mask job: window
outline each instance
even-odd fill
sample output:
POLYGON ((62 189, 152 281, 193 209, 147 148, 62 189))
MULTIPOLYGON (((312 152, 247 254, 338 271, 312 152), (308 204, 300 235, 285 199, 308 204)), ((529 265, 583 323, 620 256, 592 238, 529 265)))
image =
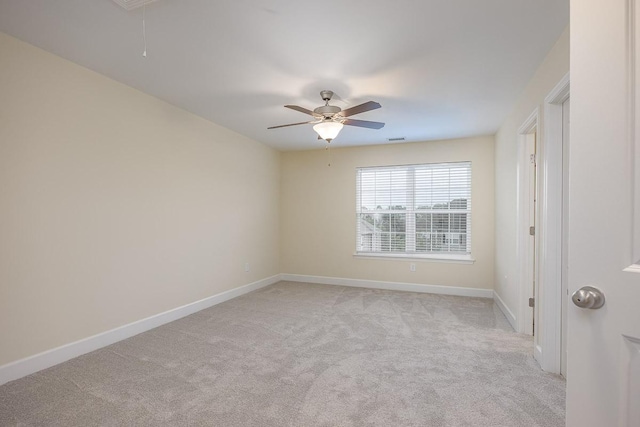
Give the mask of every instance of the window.
POLYGON ((385 167, 358 168, 356 196, 357 234, 356 252, 360 255, 407 256, 413 257, 469 259, 471 246, 471 162, 457 162, 453 163, 423 164, 385 167))

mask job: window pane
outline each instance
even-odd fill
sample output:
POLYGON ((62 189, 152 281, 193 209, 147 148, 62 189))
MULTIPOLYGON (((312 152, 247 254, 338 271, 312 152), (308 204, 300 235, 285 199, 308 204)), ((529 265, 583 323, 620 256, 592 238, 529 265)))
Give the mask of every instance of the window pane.
POLYGON ((404 233, 406 230, 406 218, 405 214, 391 214, 390 217, 390 231, 396 232, 400 232, 404 233))
POLYGON ((431 231, 432 217, 432 213, 418 213, 414 216, 416 216, 416 232, 422 232, 422 233, 426 232, 431 231))
POLYGON ((357 250, 362 251, 371 252, 376 251, 373 238, 374 234, 374 218, 372 214, 359 214, 358 219, 358 246, 357 250))
POLYGON ((468 253, 470 248, 467 247, 467 213, 445 213, 423 214, 420 213, 416 215, 416 252, 459 252, 468 253))
POLYGON ((393 252, 405 252, 405 248, 406 236, 404 233, 391 233, 390 240, 390 251, 393 252))
POLYGON ((416 252, 425 252, 429 250, 430 248, 429 246, 428 233, 421 232, 416 234, 416 252))
POLYGON ((400 214, 362 213, 358 215, 358 251, 369 252, 402 252, 406 251, 406 214, 400 214))

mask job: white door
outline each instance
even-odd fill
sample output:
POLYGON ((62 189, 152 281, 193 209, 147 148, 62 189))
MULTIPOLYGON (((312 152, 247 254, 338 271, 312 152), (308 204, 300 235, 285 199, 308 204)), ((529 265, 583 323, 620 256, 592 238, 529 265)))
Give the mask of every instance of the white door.
MULTIPOLYGON (((640 146, 636 141, 640 133, 635 131, 636 115, 633 104, 635 69, 632 61, 636 43, 630 36, 640 32, 640 19, 634 24, 636 9, 640 8, 640 0, 571 0, 571 105, 570 184, 571 204, 569 216, 569 294, 586 285, 598 287, 606 297, 606 305, 596 310, 578 308, 569 300, 568 313, 567 422, 568 427, 640 426, 640 273, 632 271, 634 264, 640 262, 640 160, 640 146)), ((636 60, 640 67, 640 54, 636 60)))

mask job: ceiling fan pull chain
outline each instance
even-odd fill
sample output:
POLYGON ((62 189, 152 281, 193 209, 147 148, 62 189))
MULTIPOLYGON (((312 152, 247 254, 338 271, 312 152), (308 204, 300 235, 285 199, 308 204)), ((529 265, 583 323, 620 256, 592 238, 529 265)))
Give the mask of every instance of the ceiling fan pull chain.
POLYGON ((328 159, 329 157, 328 165, 330 168, 331 164, 331 155, 330 142, 327 142, 327 145, 325 149, 328 153, 328 159))
POLYGON ((142 54, 142 56, 146 58, 147 54, 147 50, 146 33, 146 25, 145 21, 146 9, 146 5, 143 5, 142 27, 142 29, 144 46, 144 50, 142 54))

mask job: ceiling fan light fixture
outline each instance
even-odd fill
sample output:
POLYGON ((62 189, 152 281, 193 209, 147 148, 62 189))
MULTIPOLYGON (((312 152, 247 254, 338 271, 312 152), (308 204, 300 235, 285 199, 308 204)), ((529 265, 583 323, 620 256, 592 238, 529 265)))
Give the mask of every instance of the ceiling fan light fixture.
POLYGON ((344 125, 340 122, 328 121, 324 121, 313 126, 314 131, 316 131, 321 138, 329 142, 335 138, 339 133, 342 129, 344 125))

